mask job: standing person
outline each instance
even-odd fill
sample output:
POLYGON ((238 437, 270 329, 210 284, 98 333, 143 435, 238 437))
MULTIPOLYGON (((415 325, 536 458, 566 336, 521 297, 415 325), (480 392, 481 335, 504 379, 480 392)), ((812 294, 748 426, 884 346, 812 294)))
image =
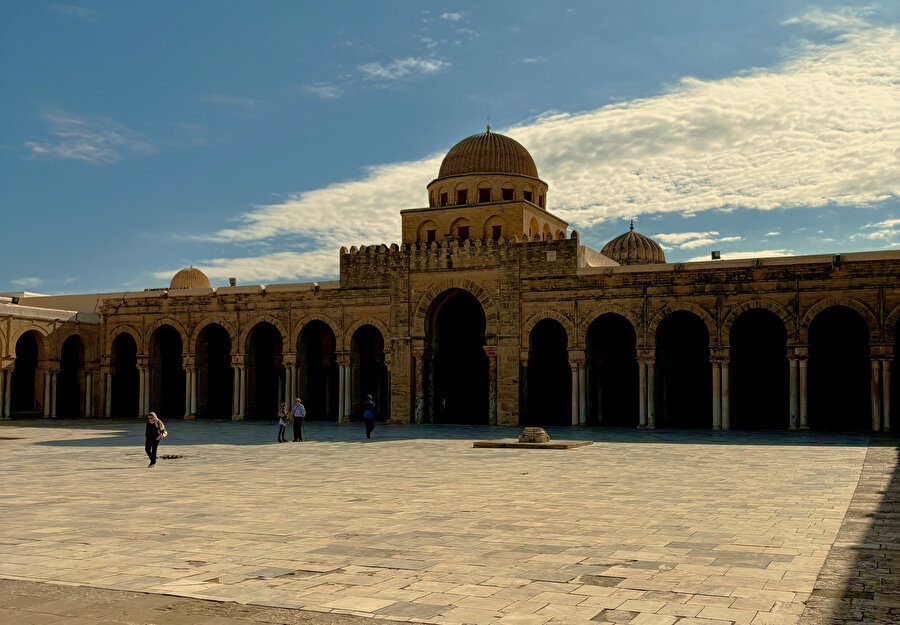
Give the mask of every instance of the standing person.
POLYGON ((293 433, 294 435, 293 442, 303 441, 303 420, 306 416, 306 412, 300 398, 296 398, 292 413, 293 419, 293 433))
POLYGON ((371 440, 371 434, 375 426, 375 406, 371 395, 367 395, 366 400, 362 405, 364 419, 366 431, 366 438, 371 440))
POLYGON ((148 420, 145 431, 144 443, 145 449, 150 461, 148 468, 154 468, 156 464, 158 446, 161 439, 167 437, 167 431, 163 423, 153 411, 148 414, 148 420))
POLYGON ((288 420, 288 411, 286 407, 286 402, 281 402, 278 413, 278 423, 279 427, 278 436, 278 442, 286 442, 285 430, 288 420))

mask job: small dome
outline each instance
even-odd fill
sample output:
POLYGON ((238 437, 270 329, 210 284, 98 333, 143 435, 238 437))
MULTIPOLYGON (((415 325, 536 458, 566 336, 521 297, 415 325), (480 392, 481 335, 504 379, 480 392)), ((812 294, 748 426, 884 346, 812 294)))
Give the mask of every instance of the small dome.
POLYGON ((169 288, 170 290, 194 288, 211 288, 210 282, 207 276, 201 271, 191 266, 180 271, 175 274, 172 279, 169 288))
POLYGON ((629 231, 613 239, 603 247, 601 253, 622 265, 658 264, 666 262, 664 253, 660 245, 650 238, 633 231, 633 222, 629 231))
POLYGON ((533 159, 526 149, 516 141, 503 135, 491 132, 489 126, 485 133, 473 135, 459 142, 447 153, 441 165, 438 178, 479 173, 506 173, 522 175, 538 179, 538 172, 533 159))

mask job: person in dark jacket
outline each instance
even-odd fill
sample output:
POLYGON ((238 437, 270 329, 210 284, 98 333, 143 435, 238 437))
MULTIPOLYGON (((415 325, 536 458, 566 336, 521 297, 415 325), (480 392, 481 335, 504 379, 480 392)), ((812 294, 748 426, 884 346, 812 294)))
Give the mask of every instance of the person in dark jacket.
POLYGON ((367 439, 371 439, 371 434, 375 426, 375 406, 371 395, 367 395, 366 401, 362 404, 364 423, 365 421, 366 435, 367 439))
POLYGON ((150 461, 148 468, 152 468, 156 466, 157 450, 160 441, 167 436, 167 431, 163 423, 153 411, 148 414, 148 419, 145 430, 144 444, 146 452, 150 461))

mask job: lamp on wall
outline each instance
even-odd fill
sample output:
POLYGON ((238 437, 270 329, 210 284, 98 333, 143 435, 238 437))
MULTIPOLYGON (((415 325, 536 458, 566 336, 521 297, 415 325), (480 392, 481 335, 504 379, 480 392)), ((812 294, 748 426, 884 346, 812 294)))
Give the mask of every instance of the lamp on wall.
POLYGON ((232 287, 236 286, 236 284, 237 282, 235 277, 231 277, 227 280, 229 281, 229 286, 232 287))
POLYGON ((711 259, 714 260, 721 260, 721 258, 720 251, 711 251, 711 259))
POLYGON ((12 296, 11 299, 11 304, 17 305, 18 303, 19 305, 19 297, 16 296, 12 296))

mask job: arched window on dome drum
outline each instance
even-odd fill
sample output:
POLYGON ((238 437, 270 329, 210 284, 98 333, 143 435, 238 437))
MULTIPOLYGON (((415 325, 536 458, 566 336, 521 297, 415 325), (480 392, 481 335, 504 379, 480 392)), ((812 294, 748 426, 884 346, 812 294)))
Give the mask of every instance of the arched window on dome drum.
POLYGON ((531 190, 527 190, 523 191, 523 198, 525 201, 532 202, 533 200, 533 195, 531 190))
POLYGON ((549 224, 544 224, 543 228, 542 229, 542 234, 547 235, 551 234, 552 230, 549 224))
POLYGON ((544 200, 542 195, 539 195, 538 198, 538 206, 542 208, 544 207, 544 200))
POLYGON ((456 204, 468 204, 468 189, 458 189, 456 193, 457 199, 456 204))
POLYGON ((440 197, 440 206, 446 206, 448 203, 448 193, 446 192, 441 192, 440 197))
POLYGON ((514 199, 514 194, 515 190, 511 187, 503 187, 501 190, 501 199, 505 201, 512 200, 514 199))
POLYGON ((429 205, 430 207, 434 207, 435 205, 435 199, 433 194, 430 194, 429 201, 429 205))
POLYGON ((479 203, 486 203, 491 201, 491 187, 483 187, 478 189, 478 199, 479 203))
POLYGON ((502 235, 503 222, 501 217, 498 215, 493 215, 485 221, 482 237, 489 238, 495 241, 499 240, 502 235))

